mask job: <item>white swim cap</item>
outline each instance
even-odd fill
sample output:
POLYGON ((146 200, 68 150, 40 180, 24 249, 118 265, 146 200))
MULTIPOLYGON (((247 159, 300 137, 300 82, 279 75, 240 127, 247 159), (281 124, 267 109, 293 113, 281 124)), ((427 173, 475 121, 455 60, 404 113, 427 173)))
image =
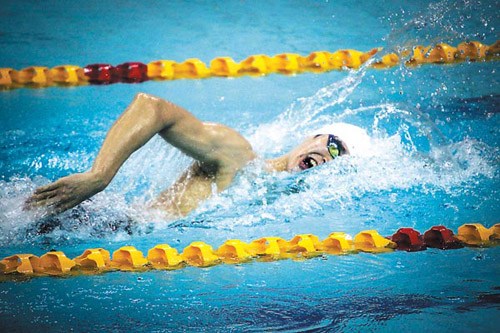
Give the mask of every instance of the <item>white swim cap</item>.
POLYGON ((349 150, 351 155, 364 155, 370 151, 371 141, 370 137, 365 130, 357 126, 345 123, 333 123, 335 124, 326 125, 314 131, 313 131, 312 135, 323 134, 332 134, 337 136, 345 143, 349 150))

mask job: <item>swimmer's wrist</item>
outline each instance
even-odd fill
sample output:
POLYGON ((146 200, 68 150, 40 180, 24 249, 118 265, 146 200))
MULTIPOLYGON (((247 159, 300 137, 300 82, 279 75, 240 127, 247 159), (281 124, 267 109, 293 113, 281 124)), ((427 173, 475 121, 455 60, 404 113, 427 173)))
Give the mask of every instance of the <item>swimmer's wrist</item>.
POLYGON ((107 187, 111 180, 110 177, 106 177, 103 173, 94 171, 93 170, 89 172, 92 176, 93 178, 93 182, 94 186, 99 192, 103 190, 107 187))

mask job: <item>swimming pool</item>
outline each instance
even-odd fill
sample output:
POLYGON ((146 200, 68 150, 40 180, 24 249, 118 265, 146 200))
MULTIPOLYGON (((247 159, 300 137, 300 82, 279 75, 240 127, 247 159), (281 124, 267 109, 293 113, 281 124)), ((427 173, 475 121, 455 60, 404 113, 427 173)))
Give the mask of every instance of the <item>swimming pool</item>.
MULTIPOLYGON (((496 62, 465 62, 448 66, 395 67, 387 70, 335 71, 323 74, 277 75, 231 79, 182 80, 94 86, 13 90, 0 93, 0 172, 0 259, 16 252, 42 254, 52 249, 62 250, 71 258, 81 254, 85 248, 102 247, 112 250, 130 244, 143 251, 163 242, 180 249, 198 239, 216 246, 233 237, 247 241, 270 235, 289 239, 296 234, 311 233, 324 237, 334 230, 352 234, 372 228, 387 236, 404 226, 423 231, 441 223, 454 230, 464 223, 479 222, 488 227, 499 222, 498 125, 498 66, 496 62), (36 234, 40 221, 22 210, 22 202, 35 187, 72 172, 88 169, 108 128, 137 92, 147 92, 176 102, 204 120, 224 123, 242 132, 265 159, 283 153, 316 128, 330 122, 346 122, 365 128, 371 136, 370 149, 357 156, 297 175, 259 173, 258 166, 248 167, 228 190, 211 199, 186 218, 167 222, 145 215, 139 206, 171 183, 190 161, 155 138, 130 159, 105 192, 53 222, 54 229, 43 235, 36 234), (131 216, 140 223, 130 230, 124 222, 131 216)), ((436 250, 320 257, 304 261, 287 260, 164 271, 117 273, 69 278, 40 278, 0 283, 0 327, 5 331, 362 331, 426 330, 431 331, 491 331, 498 326, 498 247, 482 249, 436 250)), ((32 65, 86 64, 100 62, 118 64, 126 61, 183 60, 194 56, 205 62, 224 54, 240 61, 252 54, 300 53, 351 48, 366 51, 382 45, 389 52, 400 46, 446 42, 453 45, 468 39, 490 44, 498 40, 497 4, 439 2, 422 4, 323 2, 230 2, 219 4, 207 2, 150 2, 148 7, 130 2, 95 1, 42 5, 26 1, 2 5, 0 67, 22 68, 32 65)))

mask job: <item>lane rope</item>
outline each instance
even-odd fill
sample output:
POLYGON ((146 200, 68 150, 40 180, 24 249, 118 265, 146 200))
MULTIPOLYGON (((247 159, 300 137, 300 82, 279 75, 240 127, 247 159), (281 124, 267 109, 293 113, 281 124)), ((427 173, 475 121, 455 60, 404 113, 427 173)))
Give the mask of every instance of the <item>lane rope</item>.
MULTIPOLYGON (((91 84, 136 83, 153 80, 201 79, 215 77, 263 76, 275 73, 289 75, 294 75, 306 72, 321 73, 337 70, 357 69, 379 52, 382 48, 375 48, 367 52, 350 49, 332 52, 324 51, 315 51, 306 56, 293 53, 284 53, 271 56, 262 54, 252 55, 237 64, 231 57, 218 57, 212 60, 208 66, 198 58, 190 58, 180 63, 170 60, 156 60, 146 64, 139 62, 126 62, 116 66, 101 63, 88 65, 83 68, 75 65, 62 65, 51 68, 43 66, 32 66, 19 70, 11 68, 0 68, 0 89, 4 90, 25 87, 40 88, 54 86, 78 86, 91 84)), ((417 66, 425 64, 450 64, 468 61, 486 61, 497 60, 500 56, 500 39, 491 45, 486 45, 476 41, 468 41, 460 43, 455 47, 445 43, 425 47, 420 45, 402 51, 400 55, 393 53, 387 54, 374 61, 370 66, 377 69, 390 68, 402 63, 407 66, 417 66)))
POLYGON ((159 244, 148 250, 147 256, 133 246, 124 246, 113 252, 112 257, 107 249, 99 248, 86 249, 80 256, 70 259, 62 251, 50 251, 39 257, 32 254, 15 254, 0 260, 0 277, 6 279, 19 277, 58 276, 71 276, 97 274, 112 271, 174 270, 188 266, 199 267, 208 267, 220 264, 239 264, 254 261, 272 261, 286 259, 303 260, 320 256, 353 254, 361 252, 376 253, 390 252, 395 250, 411 252, 435 248, 444 250, 468 247, 485 247, 496 246, 500 241, 500 223, 488 228, 478 223, 469 223, 459 227, 456 235, 449 229, 443 226, 433 226, 422 234, 413 228, 400 228, 391 236, 383 237, 375 230, 363 230, 353 237, 343 232, 333 232, 323 240, 312 234, 299 234, 288 241, 280 237, 263 237, 247 243, 237 239, 228 240, 215 250, 209 244, 199 241, 193 242, 180 253, 168 244, 159 244))

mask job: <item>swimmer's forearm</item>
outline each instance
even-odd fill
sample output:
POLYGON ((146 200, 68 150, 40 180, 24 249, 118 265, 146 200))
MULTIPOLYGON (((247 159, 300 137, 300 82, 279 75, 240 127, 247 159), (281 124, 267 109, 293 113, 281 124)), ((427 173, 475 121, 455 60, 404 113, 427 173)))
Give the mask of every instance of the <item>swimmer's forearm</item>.
POLYGON ((91 171, 101 182, 102 190, 109 184, 121 166, 129 157, 134 152, 145 144, 156 134, 174 124, 185 111, 172 104, 158 98, 145 94, 138 94, 126 110, 114 124, 108 133, 97 157, 92 167, 91 171))

